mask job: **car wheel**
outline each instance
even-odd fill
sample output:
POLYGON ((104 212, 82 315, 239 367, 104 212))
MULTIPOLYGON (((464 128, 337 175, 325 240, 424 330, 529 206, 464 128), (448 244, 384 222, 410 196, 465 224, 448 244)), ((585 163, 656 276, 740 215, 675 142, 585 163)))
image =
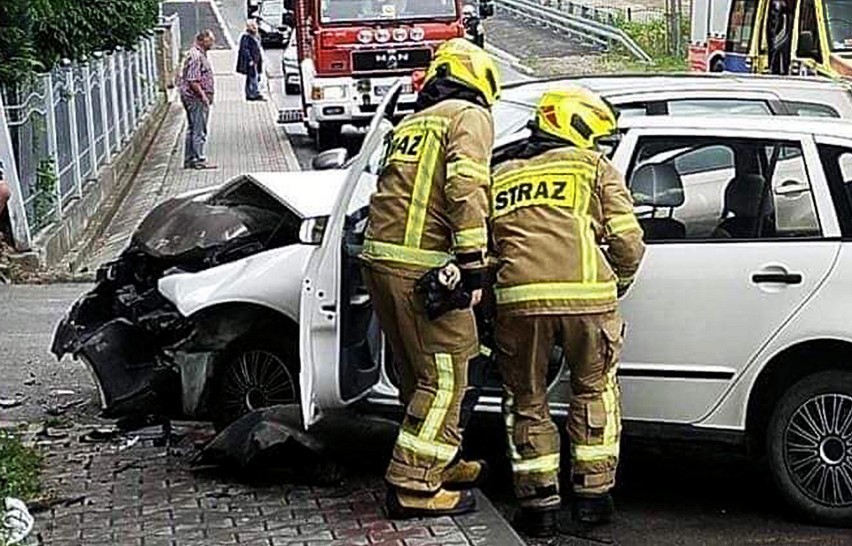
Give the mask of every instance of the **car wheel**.
POLYGON ((846 525, 852 523, 852 371, 827 371, 808 376, 792 386, 778 401, 770 420, 767 432, 767 450, 769 466, 775 483, 786 500, 792 507, 810 519, 823 524, 846 525))
POLYGON ((211 389, 211 416, 215 427, 220 430, 247 413, 267 406, 299 403, 298 358, 294 350, 260 342, 245 342, 230 350, 226 350, 217 361, 211 389))
POLYGON ((341 125, 334 123, 321 123, 316 133, 316 147, 318 151, 323 151, 338 147, 341 137, 341 125))

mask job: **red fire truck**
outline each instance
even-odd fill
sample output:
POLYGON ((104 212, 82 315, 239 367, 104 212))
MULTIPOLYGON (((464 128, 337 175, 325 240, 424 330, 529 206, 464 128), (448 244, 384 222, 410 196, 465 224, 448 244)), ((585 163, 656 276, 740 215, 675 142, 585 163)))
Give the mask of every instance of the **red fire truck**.
POLYGON ((731 0, 692 0, 691 39, 688 55, 690 70, 696 72, 721 72, 725 70, 725 53, 728 17, 731 4, 731 0))
MULTIPOLYGON (((462 21, 463 0, 285 0, 285 7, 289 12, 285 19, 296 33, 301 82, 302 110, 284 113, 284 121, 303 120, 319 149, 336 146, 343 124, 366 125, 391 84, 402 76, 408 80, 397 109, 403 113, 412 109, 416 97, 410 79, 412 72, 427 67, 437 46, 448 39, 465 36, 462 21)), ((493 14, 492 0, 480 0, 480 16, 493 14)))

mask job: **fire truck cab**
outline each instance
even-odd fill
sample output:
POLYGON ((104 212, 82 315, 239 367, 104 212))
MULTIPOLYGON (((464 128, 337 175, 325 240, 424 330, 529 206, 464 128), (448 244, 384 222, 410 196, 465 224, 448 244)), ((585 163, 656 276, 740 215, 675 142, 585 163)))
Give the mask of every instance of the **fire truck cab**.
MULTIPOLYGON (((401 115, 412 111, 416 97, 411 80, 412 72, 427 67, 437 46, 444 41, 465 35, 462 20, 463 0, 284 0, 288 12, 284 22, 293 25, 296 36, 302 88, 302 111, 284 112, 284 121, 303 121, 319 150, 337 146, 343 125, 366 126, 392 84, 402 76, 404 83, 397 110, 401 115)), ((486 16, 493 12, 492 0, 480 0, 480 14, 486 16)))

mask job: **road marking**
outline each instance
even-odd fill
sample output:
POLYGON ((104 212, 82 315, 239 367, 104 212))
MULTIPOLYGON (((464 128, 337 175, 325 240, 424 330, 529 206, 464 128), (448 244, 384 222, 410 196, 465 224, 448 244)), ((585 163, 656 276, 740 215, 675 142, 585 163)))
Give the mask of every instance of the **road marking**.
POLYGON ((225 21, 219 8, 219 2, 215 1, 209 1, 209 3, 216 19, 222 29, 225 39, 230 49, 235 49, 235 43, 232 36, 228 26, 225 21))

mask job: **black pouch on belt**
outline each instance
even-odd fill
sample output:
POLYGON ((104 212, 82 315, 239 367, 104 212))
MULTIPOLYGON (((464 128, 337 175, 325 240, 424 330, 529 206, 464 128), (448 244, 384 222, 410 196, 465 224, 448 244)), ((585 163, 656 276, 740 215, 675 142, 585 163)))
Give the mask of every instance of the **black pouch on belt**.
POLYGON ((451 310, 468 308, 471 303, 472 293, 465 289, 460 268, 453 261, 443 266, 427 271, 416 283, 415 291, 422 298, 429 320, 434 320, 451 310))

